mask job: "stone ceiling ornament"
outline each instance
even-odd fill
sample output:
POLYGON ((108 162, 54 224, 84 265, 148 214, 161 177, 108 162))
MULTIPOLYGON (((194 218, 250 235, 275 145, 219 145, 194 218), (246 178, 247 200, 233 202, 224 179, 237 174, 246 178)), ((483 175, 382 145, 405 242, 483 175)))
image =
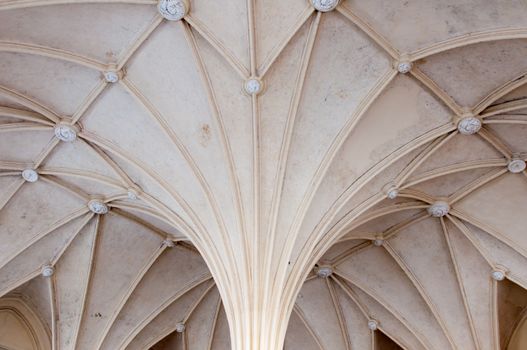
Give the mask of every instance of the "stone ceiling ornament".
POLYGON ((54 267, 51 265, 46 265, 42 267, 41 273, 43 277, 51 277, 54 273, 54 267))
POLYGON ((106 71, 105 73, 104 71, 104 76, 105 80, 109 83, 116 83, 120 80, 121 76, 120 77, 120 72, 114 71, 106 71))
POLYGON ((443 201, 437 201, 435 202, 429 206, 428 211, 429 214, 434 217, 441 217, 445 216, 449 213, 450 207, 450 206, 447 202, 443 201))
POLYGON ((333 273, 333 270, 331 266, 329 265, 320 265, 315 268, 315 271, 318 277, 322 278, 326 278, 330 277, 333 273))
POLYGON ((22 176, 25 181, 30 182, 32 183, 37 181, 39 177, 38 172, 33 169, 26 169, 22 171, 22 176))
POLYGON ((260 93, 263 89, 263 83, 260 79, 255 77, 250 77, 252 78, 247 79, 245 83, 244 84, 244 89, 247 94, 252 95, 256 95, 260 93))
POLYGON ((78 130, 76 126, 64 122, 60 122, 55 126, 54 131, 55 136, 60 140, 64 142, 72 142, 76 140, 78 130))
POLYGON ((88 206, 89 210, 95 214, 101 215, 109 213, 108 212, 108 206, 102 200, 98 199, 93 199, 88 202, 88 206))
POLYGON ((369 329, 372 331, 374 331, 378 329, 378 321, 374 320, 375 319, 370 319, 367 324, 369 329))
POLYGON ((526 168, 526 162, 517 155, 513 155, 512 159, 509 162, 507 167, 510 172, 513 173, 519 173, 523 172, 526 168))
POLYGON ((180 322, 176 324, 175 328, 176 332, 181 333, 183 333, 185 331, 186 327, 185 323, 181 322, 180 322))
POLYGON ((395 62, 395 66, 398 72, 402 74, 406 74, 406 73, 410 72, 413 67, 413 64, 408 56, 409 55, 402 55, 399 60, 395 62))
POLYGON ((158 9, 161 15, 166 19, 172 21, 176 21, 181 20, 188 12, 190 7, 187 0, 160 0, 158 4, 158 9))
POLYGON ((497 281, 501 281, 505 279, 505 273, 503 270, 499 269, 496 269, 492 271, 491 274, 492 279, 496 280, 497 281))
POLYGON ((382 237, 378 237, 373 240, 373 244, 378 247, 383 246, 384 243, 384 239, 382 237))
POLYGON ((390 184, 385 185, 383 189, 383 191, 386 195, 388 199, 396 199, 399 194, 399 190, 397 186, 393 183, 388 183, 390 184))
POLYGON ((131 200, 137 200, 139 196, 139 191, 133 188, 129 188, 127 192, 127 198, 131 200))
POLYGON ((412 68, 412 66, 413 66, 411 62, 399 62, 397 66, 397 69, 399 73, 405 74, 409 72, 412 68))
POLYGON ((339 2, 339 0, 311 0, 312 6, 317 10, 321 12, 328 12, 334 10, 337 6, 339 2))
POLYGON ((461 118, 458 123, 457 128, 460 133, 464 135, 471 135, 476 133, 481 129, 482 125, 482 123, 480 119, 472 115, 468 115, 461 118))
POLYGON ((174 241, 168 238, 166 238, 162 243, 165 247, 169 248, 173 248, 175 245, 174 241))

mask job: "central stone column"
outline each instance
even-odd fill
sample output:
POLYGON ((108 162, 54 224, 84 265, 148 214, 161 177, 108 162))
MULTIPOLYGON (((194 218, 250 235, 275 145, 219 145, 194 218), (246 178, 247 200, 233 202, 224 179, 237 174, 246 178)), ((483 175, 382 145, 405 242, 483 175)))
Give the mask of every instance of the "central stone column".
MULTIPOLYGON (((230 325, 232 347, 236 350, 281 350, 296 296, 316 260, 331 243, 331 239, 321 242, 343 203, 337 201, 353 181, 373 165, 373 157, 358 165, 339 154, 341 148, 348 147, 347 152, 362 160, 356 145, 345 145, 349 135, 373 99, 397 74, 390 56, 357 27, 349 11, 340 8, 338 0, 295 0, 285 6, 276 1, 260 2, 249 0, 240 8, 217 2, 206 5, 189 0, 159 0, 159 12, 170 22, 171 38, 178 45, 172 54, 178 58, 177 78, 162 92, 193 106, 181 112, 176 108, 163 110, 166 120, 161 120, 163 127, 171 126, 186 166, 178 167, 176 176, 189 180, 183 185, 165 177, 167 183, 175 188, 169 201, 156 195, 178 218, 182 229, 198 248, 210 267, 221 294, 230 325), (169 119, 172 112, 179 118, 169 119)), ((164 60, 162 64, 173 65, 173 61, 164 60)), ((412 67, 408 63, 404 68, 407 73, 412 67)), ((166 69, 167 81, 172 70, 166 69)))

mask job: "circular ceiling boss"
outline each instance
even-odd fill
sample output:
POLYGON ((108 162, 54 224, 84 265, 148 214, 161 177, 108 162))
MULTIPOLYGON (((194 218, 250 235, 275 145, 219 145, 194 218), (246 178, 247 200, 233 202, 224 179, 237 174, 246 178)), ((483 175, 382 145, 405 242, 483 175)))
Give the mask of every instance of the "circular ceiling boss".
POLYGON ((493 279, 497 281, 502 281, 504 280, 506 275, 505 276, 505 271, 503 271, 499 269, 496 269, 492 271, 491 274, 492 279, 493 279))
POLYGON ((413 67, 413 66, 412 62, 406 61, 402 61, 397 63, 397 69, 399 73, 404 74, 410 72, 413 67))
POLYGON ((77 136, 78 129, 74 126, 63 122, 60 122, 55 126, 54 131, 55 136, 60 140, 64 142, 72 142, 76 140, 77 136))
POLYGON ((189 12, 190 6, 187 0, 160 0, 158 4, 158 9, 161 15, 166 19, 172 21, 176 21, 180 20, 189 12))
POLYGON ((523 172, 526 168, 526 162, 518 157, 513 157, 510 162, 509 162, 507 167, 510 172, 513 173, 519 173, 523 172))
POLYGON ((367 324, 369 329, 372 331, 374 331, 378 329, 378 321, 374 320, 375 319, 370 319, 367 324))
POLYGON ((388 199, 396 199, 399 194, 399 188, 393 183, 389 183, 383 187, 383 191, 388 199))
POLYGON ((469 116, 462 118, 458 123, 457 128, 460 133, 464 135, 471 135, 476 133, 481 129, 482 125, 482 123, 480 119, 474 116, 469 116))
POLYGON ((322 265, 315 268, 315 271, 318 277, 323 278, 327 278, 333 274, 333 270, 331 266, 329 265, 322 265))
POLYGON ((116 71, 106 71, 105 73, 104 71, 104 76, 105 80, 109 83, 117 83, 120 79, 120 73, 116 71))
POLYGON ((181 333, 182 333, 186 330, 186 326, 185 323, 181 322, 177 323, 175 328, 176 332, 181 333))
POLYGON ((98 199, 93 199, 88 202, 88 206, 89 210, 95 214, 102 215, 108 213, 108 206, 102 200, 98 199))
POLYGON ((441 217, 445 216, 449 213, 450 209, 450 205, 447 202, 443 201, 437 201, 430 205, 429 209, 428 207, 428 212, 431 216, 436 217, 441 217))
POLYGON ((30 182, 32 183, 37 181, 39 177, 38 172, 33 169, 26 169, 22 171, 22 176, 25 181, 30 182))
POLYGON ((379 238, 375 238, 373 241, 373 244, 378 247, 379 247, 383 246, 384 242, 384 239, 380 237, 379 238))
POLYGON ((311 3, 313 7, 317 10, 321 12, 328 12, 334 10, 337 6, 339 2, 339 0, 311 0, 311 3))
POLYGON ((51 265, 46 265, 42 267, 41 272, 42 276, 45 277, 50 277, 54 274, 55 270, 53 266, 51 265))
POLYGON ((263 83, 260 79, 255 77, 250 77, 252 78, 247 79, 244 84, 244 89, 247 94, 252 95, 256 95, 263 91, 263 83))

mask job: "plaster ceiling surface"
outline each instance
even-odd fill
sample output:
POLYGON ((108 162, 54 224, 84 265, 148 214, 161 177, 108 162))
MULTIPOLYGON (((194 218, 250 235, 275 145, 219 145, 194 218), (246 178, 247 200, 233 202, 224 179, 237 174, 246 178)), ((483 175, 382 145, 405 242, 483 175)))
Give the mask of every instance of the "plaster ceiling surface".
POLYGON ((154 0, 0 0, 0 298, 19 298, 32 307, 49 334, 52 349, 332 349, 505 349, 526 303, 522 303, 527 282, 527 174, 524 167, 527 156, 527 5, 526 1, 449 0, 443 1, 277 0, 167 1, 183 11, 181 19, 166 19, 158 9, 167 3, 154 0))

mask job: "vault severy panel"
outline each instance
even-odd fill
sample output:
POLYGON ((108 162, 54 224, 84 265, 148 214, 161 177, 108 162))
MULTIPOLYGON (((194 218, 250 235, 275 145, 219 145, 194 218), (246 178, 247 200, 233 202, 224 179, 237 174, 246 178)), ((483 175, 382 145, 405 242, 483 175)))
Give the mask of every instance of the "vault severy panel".
POLYGON ((344 0, 343 5, 352 10, 369 23, 392 43, 394 47, 403 52, 412 52, 424 49, 439 43, 451 41, 462 37, 468 33, 483 33, 491 39, 496 32, 519 29, 523 27, 523 18, 527 10, 524 2, 518 0, 511 4, 500 4, 488 12, 486 0, 472 0, 460 2, 453 0, 445 1, 438 3, 432 0, 407 2, 403 1, 391 2, 388 7, 382 0, 368 1, 344 0), (416 30, 416 28, 427 28, 427 30, 416 30))
POLYGON ((305 323, 313 330, 314 334, 319 340, 323 348, 340 349, 346 349, 345 345, 346 339, 343 338, 341 330, 334 326, 339 323, 339 320, 329 287, 324 279, 319 278, 306 282, 297 299, 296 308, 305 320, 310 320, 305 323), (328 312, 322 315, 319 310, 335 310, 335 312, 328 312))
POLYGON ((100 73, 74 63, 59 61, 55 59, 35 55, 19 53, 1 52, 0 57, 0 70, 1 74, 0 85, 6 86, 46 105, 61 115, 66 116, 71 116, 89 93, 100 83, 100 73))
MULTIPOLYGON (((194 137, 205 152, 209 152, 211 148, 227 147, 226 143, 222 141, 222 134, 227 141, 231 151, 232 165, 234 169, 234 173, 238 175, 239 188, 242 194, 241 205, 244 212, 244 219, 246 227, 252 227, 254 195, 252 193, 252 180, 254 175, 252 167, 253 157, 253 145, 252 138, 254 122, 252 118, 238 118, 242 115, 250 116, 252 112, 252 104, 251 97, 245 90, 243 86, 248 81, 241 78, 229 65, 217 50, 196 30, 192 29, 191 32, 193 36, 197 50, 200 54, 203 70, 210 82, 202 82, 204 88, 215 102, 210 111, 210 122, 203 121, 195 127, 194 137)), ((266 87, 271 83, 266 81, 262 83, 266 95, 268 91, 266 87)), ((228 159, 224 157, 225 164, 228 159)))
MULTIPOLYGON (((7 29, 0 33, 0 59, 8 71, 0 91, 0 105, 20 109, 16 113, 2 109, 0 152, 0 218, 7 223, 0 228, 0 241, 24 231, 6 251, 12 261, 4 261, 0 273, 11 279, 4 293, 39 282, 43 294, 52 292, 52 298, 32 292, 32 298, 58 312, 58 325, 48 322, 54 339, 68 348, 140 348, 152 345, 181 347, 198 342, 202 348, 224 349, 244 343, 237 328, 250 307, 262 308, 285 319, 292 309, 291 332, 286 335, 286 347, 346 348, 356 340, 365 346, 383 342, 368 327, 368 320, 402 348, 490 348, 495 341, 489 323, 492 292, 490 272, 494 270, 525 287, 522 267, 525 251, 517 214, 525 181, 524 175, 508 173, 507 166, 514 157, 525 157, 522 114, 525 108, 521 68, 510 47, 522 47, 524 3, 500 4, 494 12, 481 2, 432 6, 394 3, 378 11, 379 2, 343 1, 333 12, 319 13, 306 1, 295 0, 285 11, 272 0, 267 2, 237 1, 211 5, 199 0, 192 0, 189 14, 180 22, 163 21, 156 11, 155 1, 44 5, 37 0, 0 4, 0 16, 7 29), (218 284, 204 282, 182 294, 146 301, 171 269, 161 261, 183 248, 199 262, 188 267, 191 279, 207 271, 197 252, 201 252, 218 284), (85 273, 78 278, 71 328, 65 328, 64 287, 74 281, 60 266, 81 252, 85 273), (458 119, 468 116, 465 107, 477 106, 473 113, 484 125, 474 136, 460 135, 456 130, 458 119), (77 122, 77 141, 61 143, 53 136, 53 126, 61 120, 77 122), (334 264, 334 274, 324 281, 307 274, 312 264, 323 255, 320 265, 334 264), (446 217, 425 219, 429 205, 445 200, 451 209, 446 217), (269 288, 265 298, 250 301, 246 293, 254 278, 269 288), (428 31, 409 31, 411 20, 391 27, 403 11, 416 21, 426 21, 428 31), (243 84, 252 75, 262 80, 265 89, 255 96, 244 93, 243 84), (92 218, 86 203, 95 198, 105 202, 111 213, 92 218), (188 334, 167 326, 180 309, 185 309, 188 334), (305 275, 314 287, 308 298, 293 305, 305 275), (40 177, 36 183, 23 182, 21 171, 36 167, 40 177), (52 279, 39 278, 41 266, 50 262, 57 265, 52 279), (419 59, 406 74, 396 72, 396 62, 419 59), (423 262, 433 258, 442 262, 433 268, 434 275, 444 275, 442 287, 423 262), (105 82, 103 72, 122 68, 117 83, 105 82), (480 70, 472 80, 458 60, 480 70), (406 242, 419 230, 425 230, 409 251, 406 242), (397 189, 397 200, 385 199, 387 186, 397 189), (402 297, 395 299, 385 292, 398 285, 402 297), (461 243, 473 247, 465 258, 457 250, 461 243), (322 299, 326 304, 324 316, 312 311, 322 299), (467 17, 469 6, 477 18, 493 18, 476 22, 467 17), (323 253, 343 235, 350 241, 337 243, 324 257, 323 253), (456 300, 456 317, 444 311, 456 300), (500 210, 480 205, 501 202, 500 210), (426 254, 432 241, 438 255, 426 254), (484 263, 472 277, 469 267, 484 263), (374 278, 388 268, 393 275, 374 278), (459 332, 468 328, 472 337, 462 337, 459 332), (228 319, 235 337, 229 341, 228 319), (78 231, 73 223, 88 220, 78 231), (104 296, 113 291, 119 295, 109 300, 104 296), (170 249, 172 239, 180 246, 170 249), (60 13, 64 21, 53 20, 60 13)), ((283 331, 273 330, 268 338, 280 337, 283 331)))
POLYGON ((263 232, 271 229, 271 221, 265 218, 271 218, 273 201, 276 201, 277 191, 277 177, 278 171, 285 171, 281 169, 277 169, 276 164, 285 158, 282 144, 291 133, 290 129, 293 116, 290 111, 295 109, 295 99, 300 97, 299 92, 296 87, 303 74, 302 68, 305 64, 307 54, 304 49, 313 35, 316 18, 311 18, 297 31, 288 44, 276 59, 276 63, 271 66, 266 74, 266 92, 259 97, 260 132, 267 137, 261 138, 260 145, 262 155, 260 167, 260 204, 264 209, 261 214, 262 218, 261 223, 263 232))
POLYGON ((17 250, 25 247, 28 243, 32 243, 35 238, 44 236, 49 230, 53 230, 60 225, 60 220, 68 217, 68 214, 77 212, 84 204, 76 198, 72 197, 63 190, 58 190, 52 185, 41 181, 33 184, 22 184, 13 199, 2 210, 2 231, 4 239, 9 239, 11 244, 3 246, 1 251, 4 259, 13 255, 17 250), (61 206, 48 206, 48 200, 50 197, 61 201, 61 206), (6 217, 12 215, 16 216, 20 220, 8 220, 6 217), (48 210, 41 210, 46 207, 48 210))
POLYGON ((337 308, 340 308, 342 314, 341 319, 344 324, 344 333, 347 337, 346 341, 354 348, 370 348, 372 345, 372 338, 370 333, 365 330, 365 322, 367 322, 367 317, 355 301, 349 297, 350 290, 345 286, 342 286, 332 281, 333 285, 334 300, 336 301, 337 308))
POLYGON ((494 42, 484 42, 450 50, 424 59, 422 63, 418 61, 417 66, 440 86, 462 106, 473 107, 499 86, 521 77, 527 69, 523 59, 527 48, 527 40, 523 39, 494 42))
POLYGON ((409 269, 427 292, 423 293, 435 307, 435 311, 440 321, 445 323, 447 330, 457 346, 467 349, 476 349, 473 339, 466 337, 466 329, 470 329, 469 319, 464 311, 463 301, 461 292, 455 293, 450 292, 458 289, 455 269, 452 263, 447 244, 443 235, 442 228, 437 219, 432 218, 418 222, 407 230, 403 230, 389 242, 390 248, 401 257, 401 264, 409 269), (437 283, 439 279, 441 283, 437 283))
POLYGON ((131 224, 125 219, 111 214, 102 220, 101 226, 102 233, 99 238, 100 247, 94 257, 93 267, 88 288, 86 305, 77 345, 81 349, 89 349, 93 343, 99 344, 105 328, 109 326, 118 312, 120 303, 126 298, 136 279, 149 264, 152 258, 160 247, 159 238, 137 225, 131 224), (121 242, 126 242, 131 229, 138 239, 128 241, 127 249, 121 249, 121 242), (133 257, 127 252, 134 251, 133 257), (111 276, 120 276, 119 280, 111 276))
POLYGON ((286 45, 294 29, 302 24, 306 16, 309 16, 313 9, 306 1, 300 0, 296 0, 285 2, 278 0, 272 0, 264 2, 255 2, 255 9, 256 45, 256 55, 258 67, 263 68, 268 67, 270 62, 273 58, 273 56, 279 53, 282 46, 286 45))
POLYGON ((474 331, 479 340, 479 344, 482 349, 492 349, 494 345, 492 325, 493 319, 492 310, 488 305, 491 299, 492 287, 492 283, 488 278, 488 268, 484 256, 482 256, 470 241, 455 225, 447 221, 447 229, 446 233, 454 259, 453 260, 457 267, 460 280, 460 285, 465 295, 467 308, 470 316, 472 317, 474 326, 474 331))
POLYGON ((190 290, 195 288, 211 277, 201 257, 193 251, 181 246, 176 246, 161 253, 156 264, 149 269, 121 309, 115 326, 110 329, 110 334, 104 341, 101 347, 107 349, 119 348, 124 345, 122 339, 132 338, 144 324, 140 320, 149 320, 164 309, 169 304, 190 290), (177 265, 177 269, 172 268, 177 265))
POLYGON ((245 0, 235 0, 223 3, 218 2, 211 3, 206 0, 193 0, 192 5, 189 22, 199 31, 208 36, 214 37, 215 42, 217 40, 226 53, 245 70, 248 70, 250 64, 249 33, 248 25, 249 17, 247 8, 248 4, 245 0), (218 13, 223 13, 219 17, 218 13), (229 23, 229 25, 224 24, 229 23))
POLYGON ((98 174, 116 180, 120 180, 119 176, 112 168, 108 167, 107 163, 98 155, 96 151, 85 142, 81 141, 82 142, 66 143, 62 143, 57 146, 57 152, 53 153, 42 163, 45 168, 59 169, 63 170, 67 169, 92 173, 98 174), (83 154, 82 158, 77 155, 83 154))
MULTIPOLYGON (((51 133, 46 130, 38 130, 34 131, 26 129, 21 131, 22 134, 25 134, 31 138, 33 142, 28 142, 24 139, 20 138, 20 135, 7 132, 3 135, 0 141, 0 147, 2 150, 3 160, 6 162, 13 162, 24 164, 31 164, 33 160, 37 158, 46 148, 50 144, 51 138, 51 133)), ((48 127, 44 127, 44 129, 49 129, 48 127)))
POLYGON ((157 15, 155 7, 149 6, 103 3, 96 6, 80 2, 80 4, 73 4, 50 6, 40 6, 2 11, 0 23, 1 41, 28 44, 63 50, 89 57, 101 62, 116 62, 121 58, 124 51, 140 34, 157 15), (61 16, 61 21, 56 21, 57 15, 61 16), (114 15, 119 12, 119 16, 114 15))
POLYGON ((389 70, 390 63, 387 55, 374 45, 366 45, 368 39, 357 27, 351 26, 343 16, 337 13, 329 13, 321 18, 310 62, 310 67, 305 78, 303 92, 291 137, 291 146, 286 173, 286 186, 284 194, 289 202, 298 201, 300 196, 309 190, 308 185, 316 170, 338 134, 353 117, 353 111, 359 107, 360 103, 389 70), (350 90, 348 86, 348 80, 357 82, 350 90), (343 69, 334 70, 335 65, 343 69), (371 61, 364 57, 374 57, 371 61), (346 45, 337 48, 335 46, 346 45), (299 171, 300 166, 303 170, 299 171))
POLYGON ((58 317, 59 322, 58 327, 59 338, 57 341, 60 347, 65 349, 70 348, 75 345, 75 340, 77 328, 81 321, 83 304, 83 296, 86 290, 89 272, 97 237, 97 232, 100 221, 95 219, 71 243, 71 247, 65 252, 62 258, 58 261, 56 274, 57 274, 56 296, 58 305, 60 306, 58 317))
MULTIPOLYGON (((512 128, 504 123, 505 124, 489 124, 488 127, 494 134, 504 140, 504 142, 508 148, 514 151, 519 152, 527 148, 527 144, 524 138, 522 137, 526 133, 527 129, 525 124, 519 124, 512 128)), ((498 120, 502 120, 504 121, 508 119, 525 120, 525 111, 518 111, 516 115, 509 117, 495 118, 498 120)))
POLYGON ((86 222, 86 216, 73 221, 70 225, 65 225, 59 228, 39 239, 35 239, 25 244, 25 247, 17 251, 6 254, 6 261, 2 264, 3 272, 0 276, 3 288, 0 293, 4 294, 10 290, 19 286, 26 281, 37 276, 41 273, 42 267, 52 262, 56 262, 72 240, 86 222))
POLYGON ((214 326, 216 311, 220 302, 218 292, 212 285, 214 284, 210 282, 199 284, 183 297, 170 305, 158 315, 145 327, 136 336, 127 347, 133 349, 145 349, 170 337, 175 336, 176 330, 176 325, 185 320, 185 330, 188 343, 193 345, 196 349, 207 349, 214 330, 214 326))
POLYGON ((433 348, 449 348, 449 343, 438 322, 417 289, 413 286, 412 282, 395 260, 383 249, 378 249, 374 247, 369 247, 337 266, 343 277, 348 280, 353 281, 360 287, 365 290, 376 299, 381 300, 389 307, 393 309, 413 327, 417 332, 428 335, 427 339, 433 348), (351 265, 359 265, 355 268, 351 265))
MULTIPOLYGON (((374 291, 380 280, 384 281, 397 275, 392 273, 390 277, 365 279, 381 272, 376 270, 367 270, 365 267, 379 263, 379 258, 357 263, 364 251, 386 250, 392 258, 391 264, 398 265, 406 272, 389 286, 411 279, 414 290, 432 314, 440 331, 448 338, 451 347, 469 347, 492 348, 498 340, 489 326, 507 321, 501 316, 497 321, 493 301, 496 296, 493 284, 498 283, 491 278, 491 271, 503 271, 505 276, 519 285, 524 286, 524 278, 518 267, 523 265, 522 238, 515 231, 516 219, 503 219, 515 211, 507 205, 514 203, 520 207, 514 194, 505 190, 514 188, 521 194, 525 178, 508 172, 506 158, 511 154, 497 142, 482 135, 478 137, 503 154, 503 160, 495 163, 496 156, 481 162, 482 172, 468 172, 470 162, 465 161, 466 169, 460 161, 445 165, 444 156, 452 153, 458 143, 456 137, 450 138, 440 147, 423 149, 421 155, 430 154, 424 166, 427 170, 427 176, 413 176, 404 169, 397 178, 400 191, 397 199, 378 200, 358 223, 366 222, 362 225, 351 226, 347 239, 370 237, 371 243, 365 243, 339 255, 325 254, 318 264, 333 264, 335 273, 331 276, 334 281, 344 278, 369 296, 390 309, 390 316, 397 316, 400 310, 406 311, 408 306, 401 297, 406 293, 399 288, 397 301, 386 299, 374 291), (445 197, 451 202, 450 214, 443 218, 429 218, 426 209, 439 197, 434 197, 434 188, 446 188, 436 183, 447 183, 451 193, 445 197), (478 205, 483 203, 483 194, 487 198, 494 198, 494 205, 502 202, 503 212, 499 209, 487 210, 485 218, 481 213, 478 205), (416 215, 415 206, 405 207, 405 203, 417 200, 422 202, 421 215, 416 215), (456 308, 457 318, 443 313, 455 302, 458 304, 456 308), (458 333, 460 329, 470 330, 471 337, 458 333), (379 247, 375 247, 377 238, 383 238, 379 247), (433 164, 433 159, 438 159, 439 163, 433 164), (435 187, 431 185, 431 181, 436 181, 435 187)), ((407 329, 425 345, 429 341, 426 336, 430 331, 420 332, 409 322, 412 318, 405 317, 406 323, 398 326, 407 329)), ((376 313, 378 320, 389 319, 386 314, 376 313)), ((408 167, 418 174, 422 166, 411 167, 412 161, 408 167)), ((338 246, 349 242, 344 240, 329 251, 338 250, 338 246)), ((397 340, 392 334, 393 339, 404 345, 405 338, 397 340)), ((433 343, 424 346, 428 348, 436 347, 433 343)), ((474 136, 458 136, 474 140, 474 136)), ((390 263, 382 263, 385 269, 390 263)))
POLYGON ((507 174, 469 196, 459 203, 459 209, 466 213, 468 217, 472 218, 477 222, 483 222, 490 230, 495 229, 502 239, 508 242, 514 242, 514 245, 523 252, 527 249, 527 242, 524 237, 522 227, 522 216, 517 217, 514 213, 514 208, 524 207, 522 192, 526 189, 527 184, 524 179, 513 174, 507 174), (501 195, 508 199, 497 208, 486 203, 481 199, 496 196, 498 190, 501 195), (478 203, 476 207, 476 200, 478 203))

